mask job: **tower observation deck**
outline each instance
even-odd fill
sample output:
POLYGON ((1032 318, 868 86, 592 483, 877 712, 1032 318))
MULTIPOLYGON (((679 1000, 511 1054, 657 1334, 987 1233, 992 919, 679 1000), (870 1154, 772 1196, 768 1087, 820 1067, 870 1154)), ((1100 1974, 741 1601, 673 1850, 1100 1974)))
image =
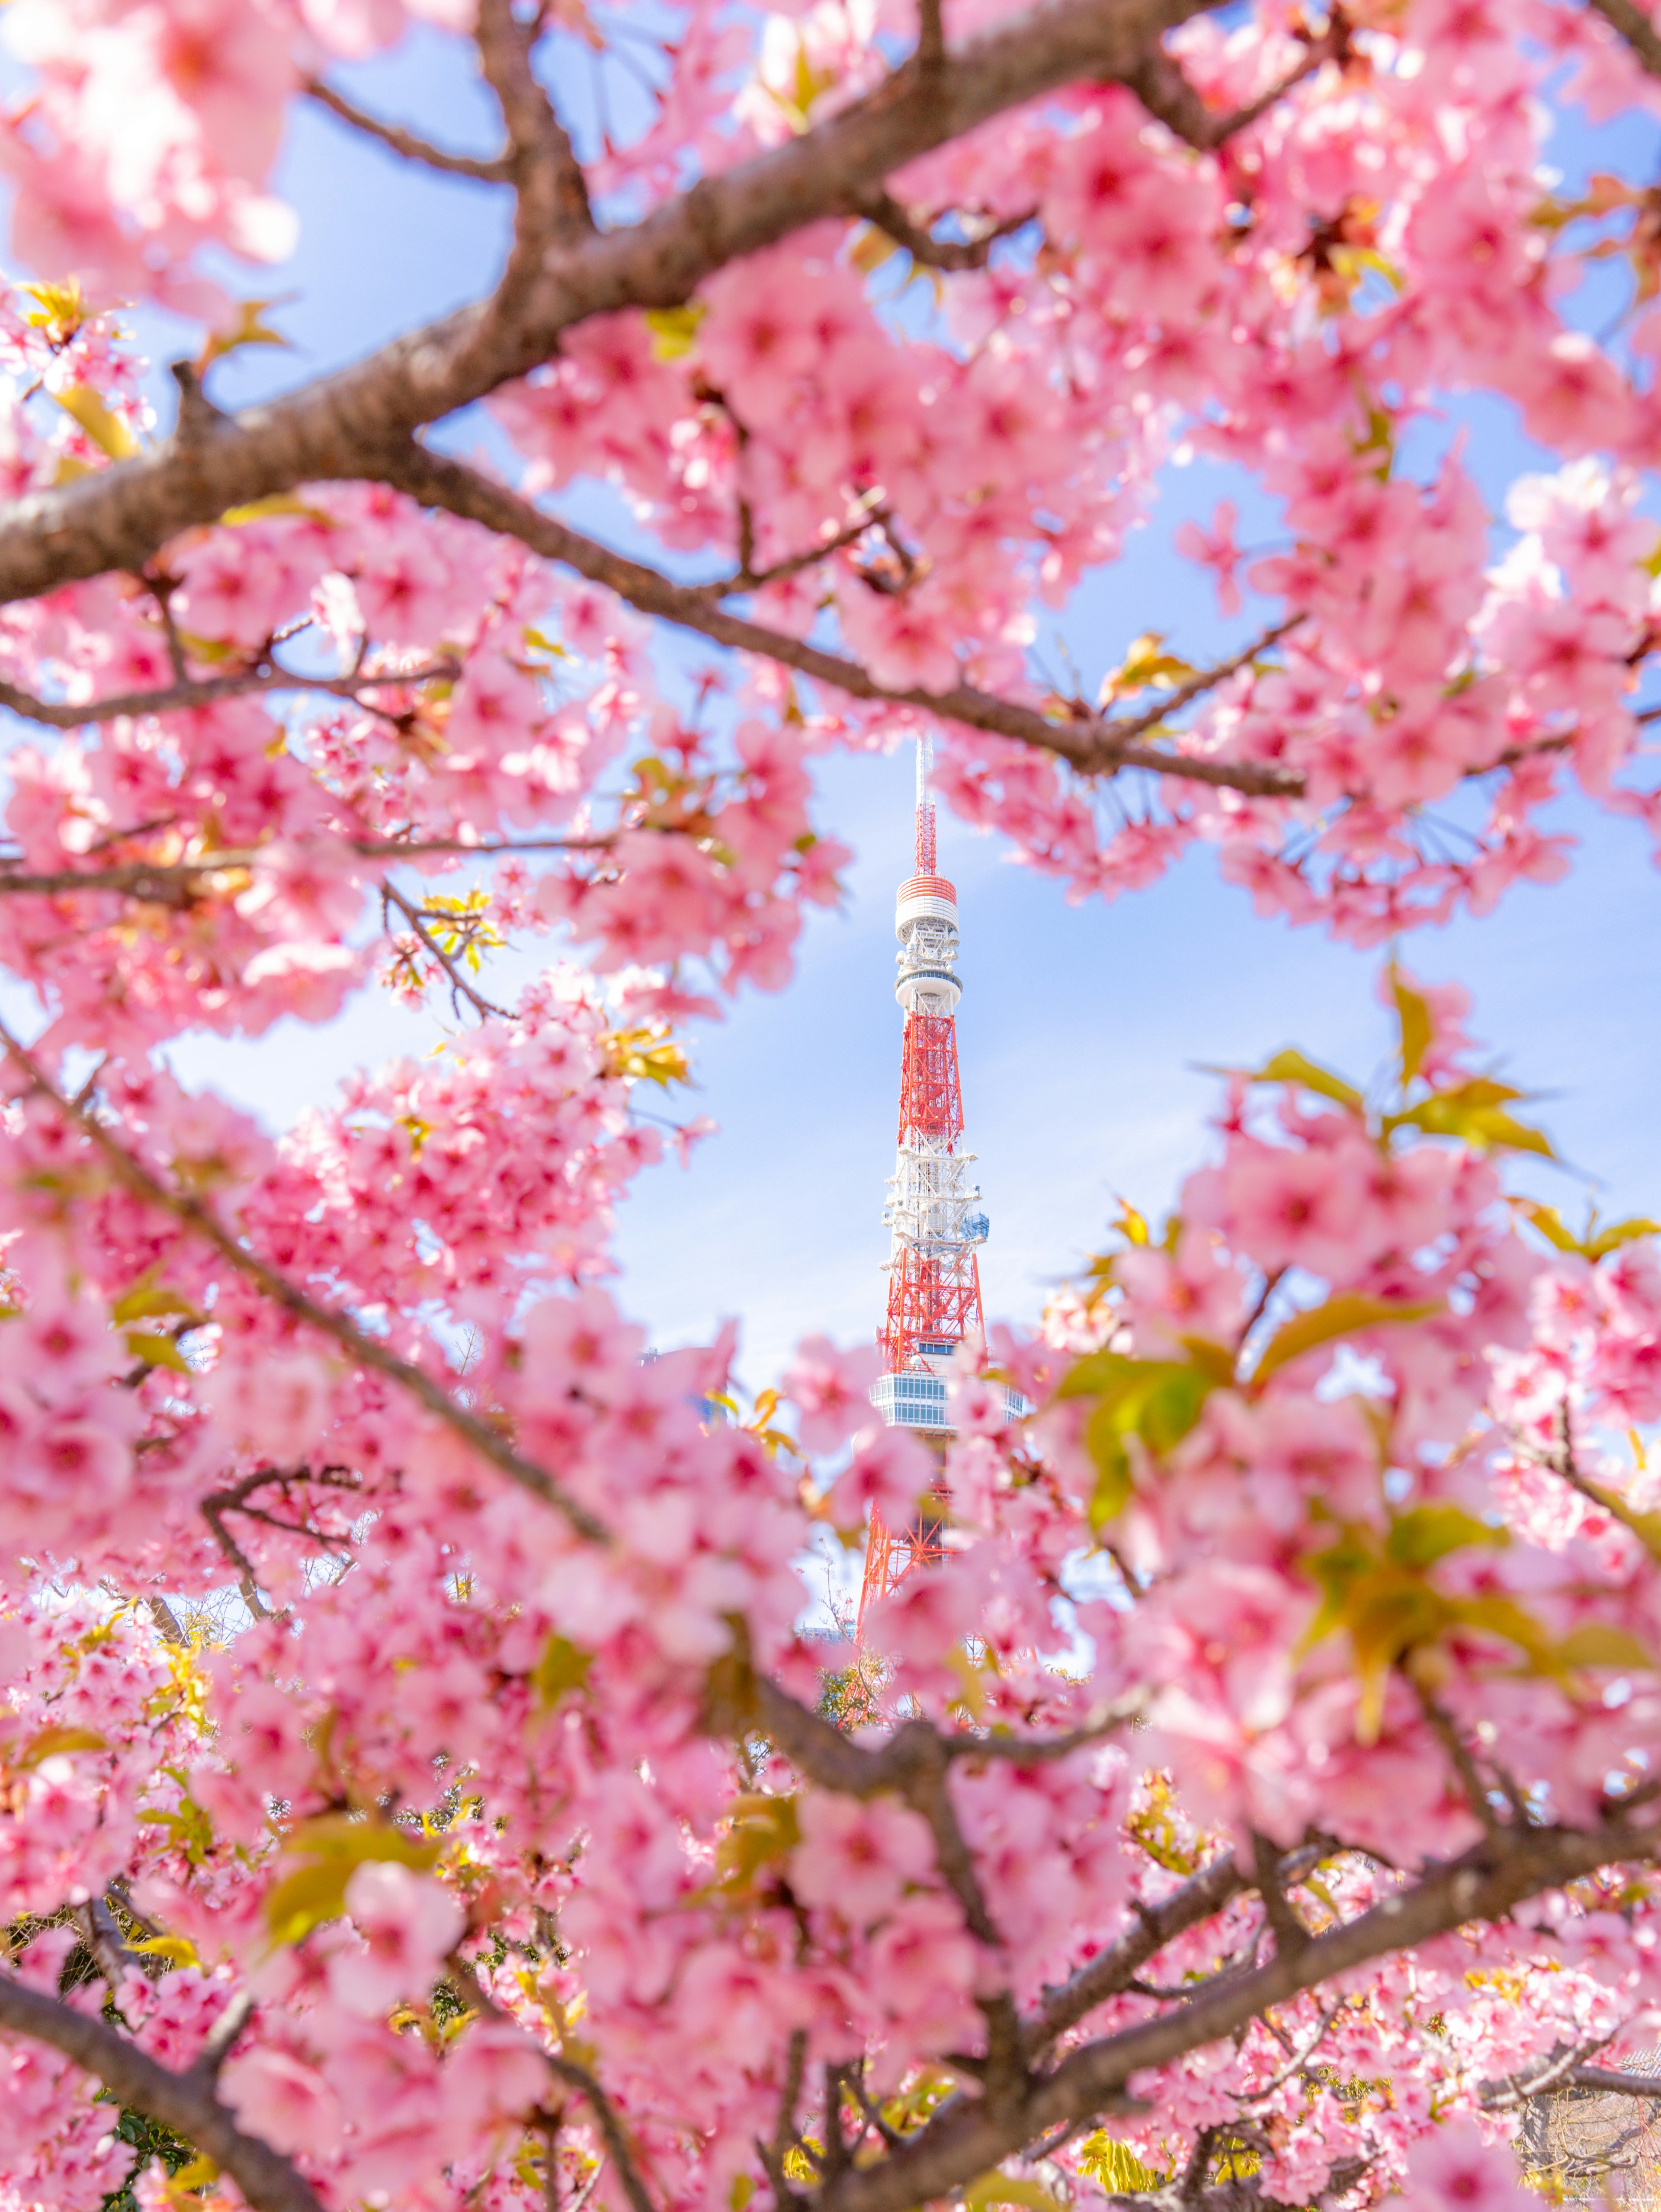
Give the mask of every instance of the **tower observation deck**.
MULTIPOLYGON (((879 1335, 884 1365, 871 1396, 884 1421, 943 1441, 952 1434, 947 1411, 947 1375, 964 1338, 984 1332, 977 1255, 989 1231, 974 1175, 975 1155, 966 1149, 955 1018, 963 988, 957 971, 959 942, 956 887, 938 872, 935 814, 928 788, 931 744, 926 737, 917 745, 915 871, 897 892, 897 1000, 904 1015, 897 1158, 884 1215, 891 1236, 885 1316, 879 1335)), ((941 1521, 926 1515, 904 1534, 891 1533, 873 1512, 860 1607, 895 1587, 912 1565, 941 1557, 941 1521)), ((1025 1408, 1018 1391, 1007 1392, 1007 1418, 1018 1419, 1025 1408)))

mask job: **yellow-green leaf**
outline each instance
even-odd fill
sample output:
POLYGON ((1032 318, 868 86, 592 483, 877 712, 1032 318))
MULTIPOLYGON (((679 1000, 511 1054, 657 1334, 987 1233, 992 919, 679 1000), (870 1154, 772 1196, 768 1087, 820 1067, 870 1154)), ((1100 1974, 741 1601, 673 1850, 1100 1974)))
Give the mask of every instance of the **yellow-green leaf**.
POLYGON ((1603 1668, 1652 1669, 1656 1662, 1649 1650, 1636 1637, 1612 1624, 1588 1621, 1573 1631, 1556 1646, 1556 1657, 1568 1668, 1603 1668))
POLYGON ((1391 989, 1400 1023, 1402 1081, 1404 1086, 1418 1073, 1434 1036, 1434 1023, 1427 1000, 1404 981, 1400 969, 1392 963, 1389 972, 1391 989))
POLYGON ((273 494, 224 511, 219 519, 222 525, 235 527, 272 518, 297 517, 332 527, 334 518, 326 510, 306 502, 291 493, 273 494))
POLYGON ((1100 2129, 1084 2139, 1075 2159, 1081 2172, 1098 2181, 1109 2194, 1140 2193, 1158 2186, 1161 2177, 1142 2164, 1125 2145, 1100 2129))
POLYGON ((986 2212, 994 2205, 1010 2205, 1025 2208, 1025 2212, 1064 2212, 1058 2199, 1035 2179, 1009 2177, 996 2170, 981 2177, 964 2191, 963 2202, 967 2212, 986 2212))
POLYGON ((391 1825, 327 1814, 302 1823, 288 1840, 285 1856, 303 1861, 276 1882, 265 1899, 265 1918, 274 1945, 297 1943, 315 1927, 344 1911, 344 1890, 356 1865, 374 1861, 392 1861, 428 1871, 437 1863, 445 1846, 391 1825))
POLYGON ((1661 1235, 1661 1224, 1646 1218, 1633 1218, 1611 1225, 1591 1236, 1582 1248, 1589 1258, 1596 1261, 1629 1242, 1653 1235, 1661 1235))
POLYGON ((97 1752, 109 1748, 104 1736, 84 1726, 58 1725, 45 1728, 29 1739, 13 1763, 19 1770, 33 1769, 51 1757, 81 1752, 97 1752))
POLYGON ((1474 1545, 1502 1547, 1510 1540, 1507 1530, 1484 1522, 1451 1502, 1429 1502, 1408 1510, 1393 1519, 1385 1543, 1385 1554, 1394 1564, 1410 1568, 1425 1568, 1458 1548, 1474 1545))
POLYGON ((270 345, 285 349, 291 342, 261 319, 265 310, 283 302, 277 299, 244 301, 236 303, 236 319, 227 331, 211 332, 197 364, 199 370, 205 370, 214 361, 245 345, 270 345))
POLYGON ((655 358, 665 362, 684 358, 694 349, 698 327, 709 310, 703 302, 689 302, 679 306, 646 311, 645 319, 652 333, 652 350, 655 358))
POLYGON ((124 1332, 124 1342, 130 1355, 149 1367, 161 1367, 188 1376, 194 1371, 172 1337, 148 1330, 131 1329, 124 1332))
POLYGON ((199 1957, 193 1944, 187 1937, 163 1935, 141 1940, 131 1941, 126 1948, 143 1954, 157 1956, 177 1966, 186 1967, 199 1965, 199 1957))
POLYGON ((1388 1322, 1414 1322, 1439 1310, 1442 1300, 1404 1304, 1351 1291, 1337 1292, 1323 1304, 1296 1314, 1275 1333, 1257 1364, 1252 1381, 1260 1387, 1279 1368, 1323 1344, 1364 1328, 1388 1322))
POLYGON ((1125 1355, 1108 1351, 1101 1351, 1082 1356, 1065 1376, 1056 1394, 1062 1399, 1097 1395, 1116 1387, 1137 1364, 1125 1355))
POLYGON ((733 1802, 726 1832, 716 1847, 715 1866, 721 1887, 747 1892, 763 1868, 784 1857, 800 1840, 797 1801, 794 1795, 757 1792, 741 1796, 733 1802))
POLYGON ((130 428, 110 410, 100 395, 88 386, 76 386, 67 392, 54 392, 52 396, 106 454, 118 460, 131 458, 140 450, 130 428))
POLYGON ((112 1307, 112 1319, 119 1327, 143 1319, 174 1316, 201 1322, 204 1317, 195 1305, 182 1294, 155 1280, 154 1269, 139 1278, 112 1307))
POLYGON ((1114 1224, 1132 1245, 1145 1246, 1150 1242, 1148 1224, 1144 1215, 1127 1200, 1119 1198, 1120 1212, 1114 1224))
POLYGON ((595 1656, 557 1633, 551 1636, 531 1678, 539 1709, 551 1711, 569 1693, 583 1691, 595 1656))
POLYGON ((1406 1111, 1384 1117, 1386 1131, 1409 1125, 1430 1134, 1451 1137, 1484 1149, 1527 1150, 1549 1158, 1555 1157, 1548 1139, 1539 1131, 1521 1123, 1506 1110, 1508 1104, 1526 1096, 1517 1088, 1480 1076, 1435 1093, 1406 1111))
POLYGON ((1359 1115, 1364 1109, 1363 1096, 1355 1087, 1293 1048, 1280 1051, 1249 1078, 1255 1082, 1280 1082, 1295 1084, 1335 1101, 1359 1115))
POLYGON ((862 226, 848 256, 851 264, 862 275, 868 275, 897 252, 899 249, 895 241, 884 231, 873 225, 862 226))

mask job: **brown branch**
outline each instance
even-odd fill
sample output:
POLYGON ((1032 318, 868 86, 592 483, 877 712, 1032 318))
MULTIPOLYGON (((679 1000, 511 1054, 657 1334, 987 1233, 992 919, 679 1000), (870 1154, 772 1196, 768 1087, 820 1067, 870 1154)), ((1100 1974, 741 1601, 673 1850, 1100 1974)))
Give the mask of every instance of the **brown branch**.
POLYGON ((167 1214, 215 1249, 240 1274, 299 1322, 333 1339, 356 1362, 386 1376, 411 1395, 430 1414, 512 1480, 561 1513, 574 1529, 591 1542, 610 1544, 610 1532, 545 1469, 525 1457, 490 1425, 462 1407, 425 1370, 399 1358, 342 1311, 322 1305, 242 1243, 195 1197, 170 1188, 121 1145, 87 1105, 65 1097, 50 1080, 24 1046, 0 1024, 0 1048, 66 1120, 77 1126, 108 1163, 118 1181, 135 1195, 167 1214))
POLYGON ((319 2200, 296 2167, 261 2140, 241 2131, 230 2111, 216 2099, 210 2069, 173 2073, 98 2017, 89 2016, 23 1983, 18 1977, 0 1971, 0 2031, 32 2037, 62 2053, 109 2088, 118 2101, 172 2129, 232 2178, 253 2212, 324 2212, 319 2200))
POLYGON ((436 680, 456 681, 462 672, 459 663, 444 659, 402 673, 322 678, 295 674, 265 661, 249 670, 219 678, 184 680, 161 690, 118 695, 84 702, 46 701, 0 680, 0 706, 27 720, 60 729, 74 729, 89 724, 194 708, 229 698, 264 693, 294 691, 323 694, 364 704, 360 694, 373 690, 417 685, 436 680))
POLYGON ((1101 775, 1129 766, 1264 797, 1296 798, 1305 787, 1302 774, 1269 763, 1225 761, 1142 744, 1138 739, 1171 713, 1236 672, 1293 626, 1282 623, 1219 667, 1196 675, 1148 714, 1118 723, 1092 717, 1054 721, 1036 708, 993 696, 964 684, 940 693, 881 686, 858 664, 712 605, 702 587, 679 586, 647 566, 589 539, 476 470, 424 447, 413 446, 383 464, 384 478, 423 503, 471 519, 605 586, 638 610, 700 633, 723 646, 769 658, 855 697, 902 705, 1041 748, 1064 758, 1082 775, 1101 775))
POLYGON ((560 2055, 543 2052, 546 2063, 557 2077, 575 2089, 590 2106, 634 2212, 659 2212, 646 2186, 615 2107, 594 2075, 586 2068, 560 2055))
MULTIPOLYGON (((86 892, 116 892, 153 904, 182 906, 192 902, 204 879, 218 875, 238 875, 257 867, 265 855, 260 848, 222 850, 198 860, 164 863, 132 862, 104 868, 33 872, 21 870, 12 859, 0 854, 0 895, 55 896, 86 892)), ((344 840, 346 849, 367 858, 400 859, 442 854, 482 858, 526 852, 587 852, 609 850, 617 842, 615 833, 584 838, 510 838, 475 842, 459 837, 423 840, 344 840)))
POLYGON ((1588 3, 1627 44, 1646 72, 1661 76, 1661 39, 1646 12, 1632 0, 1588 0, 1588 3))
POLYGON ((447 152, 399 125, 374 118, 316 77, 307 78, 301 88, 307 95, 353 129, 383 143, 400 156, 445 173, 491 183, 511 182, 511 163, 508 155, 483 159, 447 152))
POLYGON ((508 140, 508 171, 517 196, 514 245, 497 295, 498 312, 511 317, 517 297, 533 282, 545 254, 565 233, 593 231, 593 218, 583 175, 569 137, 533 71, 531 58, 540 31, 540 17, 522 24, 514 15, 512 0, 480 0, 476 34, 483 75, 497 97, 508 140))
POLYGON ((907 2212, 917 2203, 950 2195, 1050 2130, 1071 2128, 1123 2103, 1131 2075, 1233 2036, 1269 2008, 1384 1955, 1414 1948, 1469 1922, 1497 1920, 1526 1899, 1617 1863, 1653 1857, 1658 1832, 1613 1816, 1587 1831, 1548 1827, 1506 1831, 1498 1848, 1488 1838, 1458 1861, 1430 1869, 1413 1885, 1391 1891, 1366 1911, 1256 1968, 1211 1984, 1185 2002, 1069 2053, 1005 2112, 970 2097, 953 2099, 882 2162, 829 2178, 815 2198, 816 2212, 907 2212))
POLYGON ((441 950, 428 929, 420 910, 389 882, 382 882, 381 890, 382 899, 402 912, 423 946, 443 970, 451 988, 453 1008, 459 996, 465 998, 482 1018, 511 1020, 512 1015, 476 989, 463 975, 457 961, 441 950))
MULTIPOLYGON (((1177 64, 1160 48, 1153 48, 1135 73, 1125 81, 1151 114, 1186 143, 1202 151, 1214 151, 1256 122, 1328 59, 1340 58, 1348 47, 1348 27, 1335 9, 1331 27, 1319 38, 1311 40, 1300 62, 1256 100, 1231 112, 1208 108, 1177 64)), ((1629 0, 1613 0, 1613 4, 1627 5, 1629 0)))
POLYGON ((967 240, 938 240, 928 228, 916 223, 901 204, 885 191, 865 195, 859 203, 859 213, 920 264, 948 272, 984 268, 995 244, 1022 229, 1037 218, 1038 209, 1031 207, 1003 219, 967 240))
POLYGON ((380 478, 380 457, 396 450, 417 427, 447 416, 549 359, 563 331, 599 313, 682 305, 713 271, 820 220, 854 215, 857 199, 909 163, 1003 113, 1073 82, 1124 81, 1171 27, 1204 9, 1208 0, 1046 0, 950 50, 936 71, 903 70, 809 131, 674 195, 636 224, 605 233, 575 232, 543 253, 533 270, 514 270, 498 293, 400 337, 362 361, 215 425, 187 452, 171 443, 63 485, 41 489, 0 511, 0 601, 26 598, 113 569, 141 570, 159 547, 190 526, 215 523, 227 510, 312 482, 380 478))

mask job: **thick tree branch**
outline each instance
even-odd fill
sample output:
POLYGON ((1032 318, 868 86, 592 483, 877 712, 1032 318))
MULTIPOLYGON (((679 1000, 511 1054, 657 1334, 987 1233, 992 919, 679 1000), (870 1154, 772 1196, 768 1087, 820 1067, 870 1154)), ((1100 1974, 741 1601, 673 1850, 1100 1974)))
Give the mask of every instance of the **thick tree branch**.
POLYGON ((232 2178, 254 2212, 324 2212, 319 2200, 299 2171, 265 2142, 241 2131, 230 2111, 214 2094, 210 2069, 174 2073, 154 2060, 99 2018, 88 2016, 27 1985, 15 1975, 0 1972, 0 2031, 33 2038, 62 2053, 104 2084, 119 2101, 173 2130, 232 2178))
POLYGON ((907 2212, 918 2203, 948 2196, 1050 2130, 1082 2125, 1122 2100, 1132 2075, 1234 2035, 1271 2007, 1384 1955, 1419 1945, 1469 1922, 1496 1920, 1529 1897, 1617 1863, 1652 1857, 1658 1832, 1614 1815, 1585 1832, 1549 1827, 1506 1832, 1500 1845, 1488 1838, 1459 1861, 1428 1870, 1411 1887, 1392 1891, 1360 1916, 1250 1972, 1220 1978, 1188 2001, 1070 2053, 1007 2110, 967 2096, 955 2099, 880 2163, 829 2178, 813 2199, 817 2212, 907 2212))
POLYGON ((1087 775, 1133 767, 1264 797, 1297 798, 1305 787, 1302 775, 1275 764, 1219 760, 1141 743, 1141 737, 1171 713, 1230 677, 1293 626, 1282 623, 1222 665, 1198 674, 1146 714, 1118 723, 1093 717, 1054 721, 1034 708, 992 696, 964 684, 940 693, 881 686, 857 663, 712 605, 707 587, 682 586, 577 532, 475 469, 423 447, 414 447, 383 464, 384 478, 417 500, 475 520, 605 586, 636 609, 705 635, 718 644, 771 659, 855 697, 907 707, 1049 750, 1087 775))
POLYGON ((1048 0, 948 52, 936 70, 901 69, 869 95, 776 149, 697 183, 629 228, 563 236, 543 253, 532 272, 514 268, 514 286, 406 335, 355 365, 216 425, 187 451, 172 444, 62 486, 40 490, 0 512, 0 601, 25 598, 113 569, 141 569, 157 548, 186 527, 213 523, 228 509, 311 482, 378 478, 380 456, 396 451, 416 428, 452 413, 550 358, 563 331, 593 315, 622 308, 678 306, 713 271, 823 218, 855 214, 858 200, 907 163, 1003 112, 1077 80, 1124 80, 1140 68, 1164 31, 1204 9, 1204 0, 1048 0))
POLYGON ((445 173, 492 183, 511 182, 512 165, 507 154, 486 160, 449 153, 400 126, 377 118, 355 105, 319 79, 309 78, 302 84, 305 93, 350 127, 383 143, 401 156, 445 173))
POLYGON ((298 1322, 332 1339, 356 1362, 392 1380, 484 1458, 528 1492, 562 1513, 572 1528, 590 1541, 609 1545, 610 1532, 545 1468, 522 1456, 502 1435, 456 1402, 439 1382, 420 1368, 399 1358, 345 1314, 321 1304, 236 1239, 198 1200, 171 1188, 119 1142, 89 1107, 61 1093, 19 1041, 0 1024, 0 1048, 65 1119, 79 1127, 109 1164, 119 1182, 145 1203, 154 1206, 212 1247, 237 1273, 298 1322))

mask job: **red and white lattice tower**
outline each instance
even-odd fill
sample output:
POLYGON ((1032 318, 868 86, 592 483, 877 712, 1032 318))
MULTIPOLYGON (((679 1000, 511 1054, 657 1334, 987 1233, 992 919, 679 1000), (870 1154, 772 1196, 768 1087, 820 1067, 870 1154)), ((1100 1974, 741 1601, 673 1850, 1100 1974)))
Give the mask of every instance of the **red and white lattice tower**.
MULTIPOLYGON (((934 811, 928 793, 929 747, 926 738, 918 743, 915 873, 898 888, 895 927, 900 946, 895 994, 904 1013, 897 1158, 884 1217, 891 1231, 886 1316, 879 1335, 885 1369, 871 1395, 885 1421, 943 1440, 948 1434, 946 1376, 964 1335, 983 1330, 977 1250, 989 1234, 979 1189, 970 1177, 974 1156, 965 1149, 955 1018, 961 988, 956 971, 959 940, 956 887, 937 872, 934 811)), ((873 1510, 860 1606, 861 1622, 870 1602, 893 1589, 912 1567, 941 1557, 942 1520, 925 1512, 904 1532, 891 1531, 873 1510)))

